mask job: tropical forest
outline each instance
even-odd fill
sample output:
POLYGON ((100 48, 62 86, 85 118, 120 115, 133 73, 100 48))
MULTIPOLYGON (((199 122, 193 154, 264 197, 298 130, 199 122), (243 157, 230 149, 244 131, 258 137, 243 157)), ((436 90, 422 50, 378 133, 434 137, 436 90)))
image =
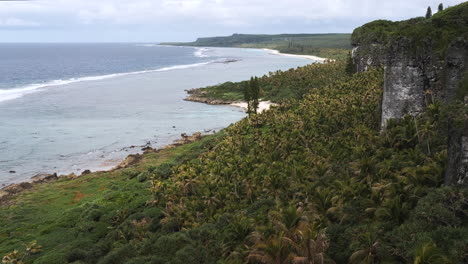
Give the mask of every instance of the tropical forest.
MULTIPOLYGON (((384 65, 358 70, 359 59, 353 56, 349 44, 340 46, 316 45, 319 50, 341 54, 326 61, 284 71, 279 71, 241 82, 231 82, 203 88, 208 97, 235 101, 245 99, 245 91, 250 86, 258 87, 256 99, 273 101, 271 109, 262 113, 252 110, 250 115, 221 131, 175 147, 146 151, 134 163, 109 171, 90 173, 75 179, 61 178, 53 182, 39 184, 4 201, 0 207, 0 255, 3 263, 71 263, 128 264, 263 263, 267 264, 366 263, 413 263, 417 264, 468 263, 468 190, 465 183, 451 183, 444 181, 451 153, 452 125, 464 126, 468 112, 466 102, 468 77, 462 78, 457 87, 457 97, 449 103, 430 90, 425 91, 424 110, 417 114, 409 113, 382 123, 383 100, 387 80, 384 65)), ((381 21, 355 31, 356 38, 383 43, 413 34, 412 26, 429 30, 438 21, 453 21, 440 26, 448 32, 444 40, 450 41, 465 34, 450 28, 456 25, 468 26, 468 2, 444 10, 430 18, 420 18, 399 24, 381 21)), ((281 44, 286 49, 300 48, 303 44, 287 41, 281 44)), ((315 54, 304 49, 293 53, 315 54)), ((427 33, 427 38, 437 37, 427 33)))

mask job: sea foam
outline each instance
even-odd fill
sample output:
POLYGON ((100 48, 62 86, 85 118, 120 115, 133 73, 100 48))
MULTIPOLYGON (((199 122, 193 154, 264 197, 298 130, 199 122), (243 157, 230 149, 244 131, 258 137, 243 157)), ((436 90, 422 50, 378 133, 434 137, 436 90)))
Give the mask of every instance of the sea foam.
POLYGON ((209 51, 209 49, 207 48, 196 48, 196 51, 194 52, 194 56, 201 58, 204 58, 211 57, 205 53, 209 51))
POLYGON ((28 85, 23 87, 10 89, 0 89, 0 102, 16 99, 29 94, 40 91, 46 88, 59 86, 73 83, 91 81, 95 81, 124 76, 141 74, 155 72, 161 72, 175 70, 185 69, 207 65, 213 63, 219 63, 225 60, 212 60, 212 61, 190 64, 180 65, 165 67, 157 69, 131 72, 123 73, 110 74, 97 76, 92 76, 77 78, 72 78, 64 80, 55 80, 47 82, 35 84, 28 85))

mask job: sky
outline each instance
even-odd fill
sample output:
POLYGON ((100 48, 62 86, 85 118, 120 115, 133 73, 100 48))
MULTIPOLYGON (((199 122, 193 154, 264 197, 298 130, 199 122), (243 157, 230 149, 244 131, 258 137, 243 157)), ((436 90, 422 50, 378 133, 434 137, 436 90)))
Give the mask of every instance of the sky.
MULTIPOLYGON (((173 41, 192 41, 199 37, 230 35, 234 33, 260 33, 267 34, 290 33, 351 33, 353 29, 365 23, 378 19, 384 19, 396 21, 425 15, 428 5, 435 11, 441 0, 268 0, 93 0, 0 0, 0 42, 150 42, 173 41)), ((464 2, 459 0, 444 0, 444 6, 451 6, 464 2)))

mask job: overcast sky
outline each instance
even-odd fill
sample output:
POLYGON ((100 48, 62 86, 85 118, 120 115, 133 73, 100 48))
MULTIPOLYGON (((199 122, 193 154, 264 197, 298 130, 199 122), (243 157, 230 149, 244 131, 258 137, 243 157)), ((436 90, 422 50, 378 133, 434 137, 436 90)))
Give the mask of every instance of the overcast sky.
MULTIPOLYGON (((147 42, 170 41, 191 41, 200 36, 228 35, 235 33, 347 33, 364 23, 377 19, 402 20, 412 17, 425 15, 427 6, 431 5, 434 12, 441 0, 267 0, 61 0, 32 0, 28 1, 8 0, 0 0, 0 42, 147 42)), ((455 5, 465 1, 447 0, 443 2, 445 6, 455 5)))

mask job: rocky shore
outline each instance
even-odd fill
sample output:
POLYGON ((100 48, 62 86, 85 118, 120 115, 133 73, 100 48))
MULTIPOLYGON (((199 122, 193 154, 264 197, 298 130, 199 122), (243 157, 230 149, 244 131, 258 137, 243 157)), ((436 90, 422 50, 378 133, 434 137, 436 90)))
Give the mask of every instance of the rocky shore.
MULTIPOLYGON (((35 185, 51 183, 63 179, 71 180, 93 173, 89 170, 84 170, 79 176, 74 173, 66 175, 57 175, 57 173, 49 174, 39 174, 31 177, 31 181, 12 184, 6 186, 0 189, 0 205, 8 204, 15 195, 32 189, 35 185)), ((185 133, 181 134, 181 138, 166 146, 160 149, 153 148, 149 146, 146 146, 141 149, 142 154, 132 154, 128 156, 118 165, 109 171, 114 171, 130 167, 138 163, 142 159, 145 154, 162 150, 172 149, 182 145, 188 144, 202 139, 203 135, 201 132, 196 132, 190 136, 185 133)))
POLYGON ((208 92, 207 91, 200 88, 193 88, 195 89, 185 90, 189 96, 184 99, 186 101, 198 102, 213 105, 227 105, 235 103, 240 103, 240 101, 229 100, 219 99, 212 98, 207 96, 208 92))
MULTIPOLYGON (((208 92, 200 88, 194 88, 196 89, 186 90, 186 92, 190 95, 183 100, 208 104, 213 105, 229 105, 247 110, 247 103, 243 101, 229 100, 211 98, 207 96, 208 92)), ((276 104, 269 101, 260 101, 259 104, 258 112, 262 112, 271 108, 269 107, 276 105, 276 104)))

